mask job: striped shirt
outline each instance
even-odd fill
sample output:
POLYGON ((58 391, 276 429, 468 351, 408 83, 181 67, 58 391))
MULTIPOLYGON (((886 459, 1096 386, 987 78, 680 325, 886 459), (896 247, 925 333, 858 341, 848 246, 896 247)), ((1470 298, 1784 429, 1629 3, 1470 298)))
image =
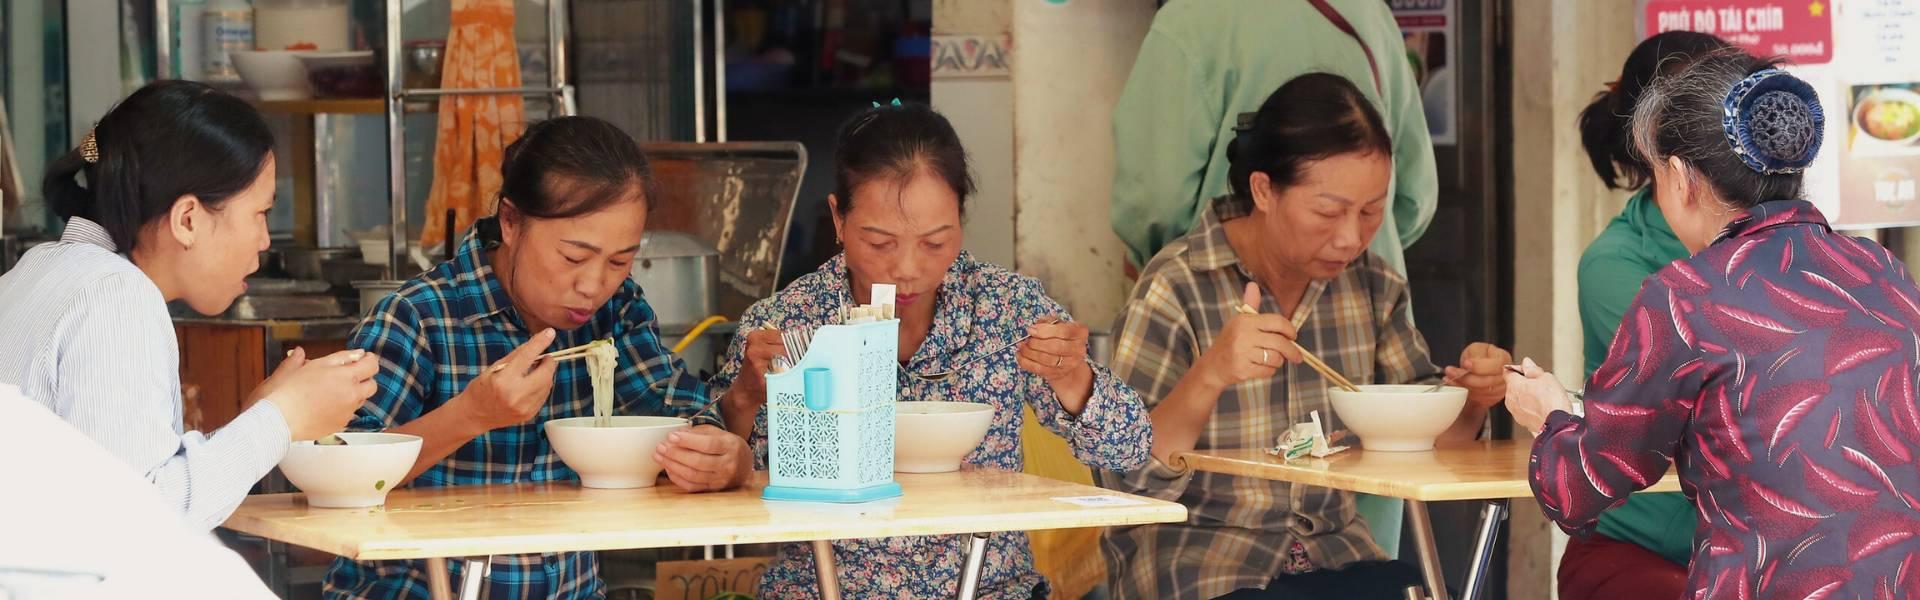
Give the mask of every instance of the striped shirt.
MULTIPOLYGON (((498 221, 484 218, 464 239, 455 258, 413 279, 379 302, 355 331, 349 345, 378 354, 382 364, 376 382, 379 388, 348 429, 378 430, 408 423, 445 405, 483 371, 532 337, 492 268, 489 252, 499 241, 498 221)), ((708 403, 707 387, 661 344, 653 313, 635 283, 629 280, 581 328, 557 332, 556 349, 611 338, 620 354, 616 377, 616 414, 692 416, 708 403)), ((576 481, 578 476, 557 457, 542 430, 549 420, 592 416, 591 383, 583 360, 559 365, 550 400, 531 421, 490 431, 472 440, 410 482, 414 487, 576 481)), ((593 552, 492 557, 488 598, 597 598, 605 595, 593 552)), ((326 575, 326 598, 423 598, 429 596, 423 561, 357 562, 337 559, 326 575)), ((704 416, 695 423, 720 424, 704 416)))
MULTIPOLYGON (((1272 578, 1300 570, 1287 564, 1290 548, 1297 542, 1304 550, 1309 568, 1339 568, 1356 561, 1385 559, 1364 521, 1358 518, 1351 492, 1212 473, 1179 472, 1157 461, 1135 472, 1098 472, 1103 487, 1182 503, 1190 509, 1185 523, 1114 528, 1103 534, 1102 548, 1111 567, 1108 581, 1115 597, 1196 600, 1220 596, 1242 588, 1265 588, 1272 578)), ((1222 222, 1248 215, 1247 205, 1229 197, 1213 200, 1193 232, 1163 249, 1146 267, 1119 322, 1112 368, 1151 408, 1163 400, 1222 331, 1251 277, 1229 245, 1222 222)), ((1422 336, 1413 327, 1406 306, 1410 298, 1404 279, 1377 257, 1368 253, 1334 279, 1310 284, 1293 319, 1299 330, 1298 342, 1352 380, 1397 383, 1439 379, 1422 336)), ((1342 430, 1323 393, 1329 383, 1305 365, 1288 365, 1270 379, 1245 382, 1222 391, 1212 417, 1194 445, 1200 450, 1273 447, 1282 432, 1317 409, 1330 430, 1342 430)), ((1265 314, 1281 312, 1269 295, 1258 309, 1265 314)))
POLYGON ((0 384, 14 385, 121 459, 159 488, 162 497, 195 527, 211 529, 224 521, 257 482, 279 463, 289 444, 290 432, 277 407, 260 401, 213 435, 182 431, 178 344, 163 294, 136 264, 117 252, 107 232, 96 223, 75 217, 69 221, 60 241, 33 248, 0 281, 0 363, 0 384))

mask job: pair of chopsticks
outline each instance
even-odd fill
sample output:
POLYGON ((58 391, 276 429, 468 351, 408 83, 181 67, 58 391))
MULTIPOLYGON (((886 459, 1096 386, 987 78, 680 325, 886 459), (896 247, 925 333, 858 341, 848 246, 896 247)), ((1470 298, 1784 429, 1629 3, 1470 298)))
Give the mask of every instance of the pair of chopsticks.
MULTIPOLYGON (((1345 390, 1351 392, 1361 392, 1359 388, 1320 359, 1293 340, 1288 341, 1303 356, 1304 360, 1309 366, 1335 384, 1345 390)), ((1259 314, 1256 310, 1244 304, 1235 304, 1235 311, 1240 314, 1251 315, 1259 314)))
MULTIPOLYGON (((555 361, 564 361, 585 358, 596 345, 610 344, 610 340, 596 340, 586 344, 548 353, 536 357, 535 362, 550 360, 555 361)), ((491 367, 488 372, 496 372, 502 370, 506 367, 506 363, 502 362, 491 367)))

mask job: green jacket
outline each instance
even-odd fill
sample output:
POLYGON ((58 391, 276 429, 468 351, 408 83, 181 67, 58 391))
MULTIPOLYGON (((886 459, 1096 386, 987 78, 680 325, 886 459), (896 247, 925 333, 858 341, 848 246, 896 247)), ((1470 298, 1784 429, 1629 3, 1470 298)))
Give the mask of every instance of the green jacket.
POLYGON ((1165 244, 1186 234, 1204 202, 1229 192, 1227 148, 1241 113, 1254 112, 1280 86, 1298 75, 1321 72, 1343 76, 1360 88, 1381 112, 1394 143, 1395 177, 1391 205, 1371 249, 1404 275, 1403 249, 1419 238, 1433 217, 1438 192, 1435 161, 1418 85, 1409 64, 1401 31, 1382 0, 1327 0, 1364 38, 1380 68, 1380 94, 1365 56, 1352 37, 1336 28, 1306 1, 1210 0, 1169 3, 1155 16, 1114 113, 1115 170, 1111 216, 1113 230, 1127 244, 1133 264, 1142 265, 1165 244))
MULTIPOLYGON (((1584 340, 1585 372, 1587 379, 1602 364, 1616 331, 1646 278, 1674 261, 1688 257, 1689 253, 1675 236, 1647 189, 1630 197, 1625 208, 1583 253, 1578 268, 1578 300, 1584 340)), ((1690 561, 1697 517, 1692 503, 1679 493, 1641 493, 1632 495, 1623 505, 1601 514, 1597 531, 1610 538, 1637 544, 1683 566, 1690 561)))

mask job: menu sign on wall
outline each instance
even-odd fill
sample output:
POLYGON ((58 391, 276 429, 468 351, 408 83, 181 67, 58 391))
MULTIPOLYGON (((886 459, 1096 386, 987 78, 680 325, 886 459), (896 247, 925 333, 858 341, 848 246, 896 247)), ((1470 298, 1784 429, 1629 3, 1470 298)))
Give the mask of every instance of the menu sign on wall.
POLYGON ((1644 17, 1654 33, 1678 30, 1708 33, 1760 54, 1783 57, 1798 65, 1821 65, 1831 62, 1833 46, 1832 12, 1828 0, 1774 1, 1723 1, 1678 0, 1649 2, 1644 17))
POLYGON ((1787 69, 1811 83, 1821 96, 1827 124, 1824 148, 1806 177, 1808 199, 1816 203, 1837 227, 1856 229, 1920 225, 1920 190, 1916 190, 1916 175, 1920 175, 1920 37, 1920 0, 1641 0, 1641 37, 1676 29, 1714 34, 1757 55, 1782 57, 1789 62, 1787 69))

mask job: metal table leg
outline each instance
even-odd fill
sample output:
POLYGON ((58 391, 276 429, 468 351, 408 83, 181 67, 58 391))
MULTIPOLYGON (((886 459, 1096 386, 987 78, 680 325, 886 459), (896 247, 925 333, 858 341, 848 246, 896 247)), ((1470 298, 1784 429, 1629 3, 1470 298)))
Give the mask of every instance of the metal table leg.
POLYGON ((291 581, 289 565, 289 548, 283 543, 271 540, 266 540, 266 556, 267 582, 270 589, 284 598, 291 596, 291 581))
POLYGON ((451 587, 449 581, 450 575, 445 558, 427 558, 426 567, 430 597, 434 600, 452 600, 451 587))
POLYGON ((840 600, 840 593, 835 562, 830 541, 824 540, 814 540, 812 544, 817 572, 817 578, 822 600, 840 600))
POLYGON ((1406 500, 1407 520, 1412 529, 1419 561, 1429 597, 1435 600, 1449 600, 1442 568, 1438 555, 1429 514, 1425 501, 1406 500))
POLYGON ((971 538, 970 544, 958 596, 960 600, 974 600, 977 593, 988 535, 984 533, 975 533, 971 538))
POLYGON ((464 561, 462 583, 461 600, 480 600, 490 568, 490 557, 484 558, 469 558, 464 561))
POLYGON ((1483 507, 1477 533, 1473 558, 1462 593, 1463 600, 1479 600, 1486 585, 1486 572, 1490 565, 1491 557, 1499 532, 1499 523, 1507 516, 1508 500, 1500 499, 1486 502, 1483 507))

